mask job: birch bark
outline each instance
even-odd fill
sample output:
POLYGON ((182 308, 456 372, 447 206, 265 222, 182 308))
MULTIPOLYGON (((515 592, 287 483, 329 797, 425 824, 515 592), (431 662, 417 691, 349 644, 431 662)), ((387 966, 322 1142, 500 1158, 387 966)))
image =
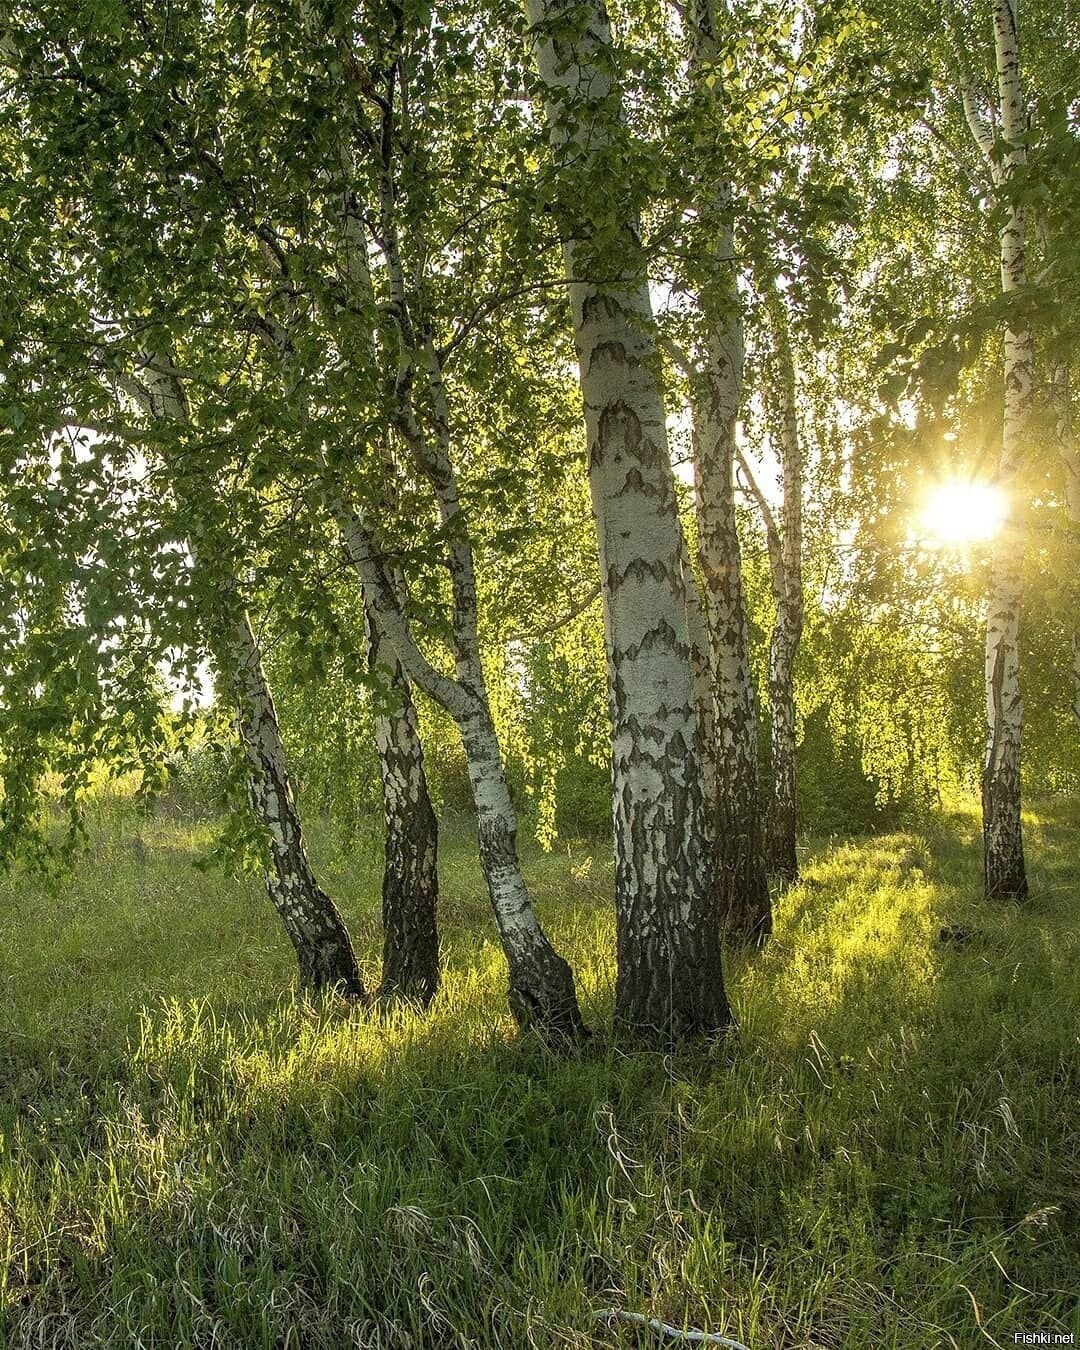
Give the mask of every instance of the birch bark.
MULTIPOLYGON (((557 1041, 579 1039, 587 1034, 578 1009, 570 966, 556 953, 539 923, 522 873, 516 847, 517 822, 506 779, 477 652, 458 653, 459 677, 453 679, 434 668, 416 646, 396 588, 375 547, 372 529, 361 510, 339 489, 329 490, 329 505, 339 525, 349 558, 362 580, 373 617, 388 638, 409 678, 453 716, 462 736, 477 815, 480 859, 509 971, 509 1004, 520 1027, 531 1027, 547 1038, 557 1041)), ((468 601, 470 568, 456 579, 455 615, 473 629, 476 614, 468 601)))
MULTIPOLYGON (((361 580, 363 618, 369 670, 383 687, 376 697, 374 729, 384 816, 384 866, 382 884, 383 960, 380 996, 384 999, 410 999, 425 1005, 433 998, 439 983, 438 880, 438 824, 430 795, 411 684, 361 580)), ((342 213, 343 237, 340 273, 360 314, 370 314, 375 306, 367 260, 367 244, 350 196, 342 213)), ((264 333, 290 373, 295 356, 291 326, 295 296, 290 292, 282 305, 285 322, 263 319, 264 333)), ((381 455, 386 469, 379 515, 392 511, 393 466, 388 453, 381 455)), ((374 366, 377 356, 369 330, 361 332, 359 348, 374 366)), ((262 256, 272 274, 282 276, 280 261, 266 249, 262 256)), ((297 400, 296 385, 291 373, 286 381, 286 397, 297 400)), ((351 178, 353 167, 351 157, 342 149, 342 170, 351 178)), ((403 595, 403 578, 395 576, 392 582, 403 595)), ((301 404, 298 409, 305 421, 309 410, 301 404)), ((350 353, 339 347, 345 361, 350 353)))
POLYGON ((748 630, 741 572, 741 553, 735 517, 732 461, 737 403, 733 405, 724 395, 734 394, 731 366, 713 349, 705 377, 705 388, 694 404, 695 484, 700 563, 704 580, 710 649, 717 774, 716 821, 721 926, 727 939, 735 941, 763 941, 771 930, 771 910, 764 858, 759 793, 756 707, 750 663, 748 630))
POLYGON ((380 993, 383 998, 404 998, 429 1003, 439 984, 438 888, 437 857, 438 825, 427 782, 417 716, 410 685, 392 644, 371 604, 364 602, 369 669, 385 687, 385 693, 377 696, 374 726, 381 781, 385 823, 385 856, 382 888, 383 958, 380 993))
POLYGON ((246 612, 233 621, 231 637, 215 642, 217 669, 233 692, 237 709, 237 721, 248 765, 247 788, 251 809, 268 833, 271 867, 266 876, 266 890, 296 951, 302 985, 317 990, 332 988, 361 999, 365 993, 349 935, 336 905, 319 885, 310 863, 288 773, 276 710, 262 665, 261 654, 246 612))
POLYGON ((696 705, 701 734, 701 755, 703 788, 710 810, 714 809, 719 788, 716 748, 715 695, 712 667, 710 638, 701 591, 691 567, 689 552, 683 539, 682 569, 686 596, 686 607, 696 705))
MULTIPOLYGON (((578 1007, 571 968, 554 950, 535 913, 517 853, 517 824, 488 697, 479 641, 478 604, 471 539, 460 501, 454 463, 451 419, 440 360, 430 339, 413 325, 412 312, 418 283, 408 280, 400 243, 394 163, 396 140, 394 101, 400 69, 388 76, 379 154, 378 231, 397 342, 392 423, 420 475, 429 483, 437 505, 444 536, 452 599, 451 623, 456 679, 437 671, 419 650, 402 606, 401 588, 384 564, 371 518, 335 478, 326 482, 328 504, 363 588, 369 623, 393 648, 404 674, 452 715, 461 734, 477 816, 480 859, 509 972, 508 1002, 519 1027, 534 1029, 551 1041, 579 1040, 588 1034, 578 1007)), ((374 309, 373 284, 367 261, 367 245, 356 212, 344 211, 344 275, 362 311, 374 309)), ((350 182, 354 171, 347 153, 342 162, 350 182)), ((373 360, 381 355, 369 341, 373 360)))
MULTIPOLYGON (((301 985, 316 991, 332 988, 352 998, 366 996, 350 937, 337 907, 318 883, 310 863, 291 784, 277 714, 263 667, 258 642, 234 587, 216 573, 207 583, 210 601, 202 624, 218 677, 235 701, 238 728, 248 765, 247 792, 251 811, 266 831, 271 865, 265 876, 267 891, 297 955, 301 985)), ((169 373, 167 361, 149 361, 136 379, 123 385, 148 414, 177 424, 188 419, 187 401, 178 377, 169 373)), ((194 523, 188 539, 194 566, 207 578, 206 559, 213 547, 199 528, 200 507, 178 475, 173 474, 173 487, 194 523)))
MULTIPOLYGON (((1069 531, 1069 556, 1073 581, 1080 578, 1080 448, 1073 427, 1067 363, 1058 363, 1052 373, 1051 398, 1059 456, 1063 469, 1067 519, 1069 531)), ((1074 717, 1080 729, 1080 626, 1075 626, 1072 634, 1070 675, 1072 688, 1071 703, 1074 717)))
MULTIPOLYGON (((737 285, 729 184, 720 182, 708 185, 698 206, 701 218, 712 225, 713 237, 708 259, 708 275, 697 300, 705 323, 698 368, 693 381, 694 479, 700 565, 705 587, 705 609, 710 647, 717 775, 715 809, 720 922, 726 941, 764 941, 772 929, 772 917, 764 853, 759 792, 758 729, 734 492, 734 463, 745 354, 742 308, 737 285)), ((716 9, 711 0, 699 0, 691 14, 691 72, 700 83, 716 58, 716 9)))
POLYGON ((803 459, 798 425, 794 363, 785 317, 779 300, 775 300, 771 314, 777 365, 777 423, 783 490, 779 536, 779 574, 774 580, 776 615, 770 641, 768 678, 771 718, 772 788, 767 823, 768 850, 772 869, 788 884, 798 878, 796 784, 796 722, 794 669, 804 621, 802 550, 803 459))
MULTIPOLYGON (((992 551, 985 638, 986 742, 982 788, 984 887, 987 898, 1024 898, 1028 891, 1021 824, 1021 758, 1023 710, 1019 673, 1019 641, 1022 592, 1023 539, 1014 519, 1026 428, 1033 405, 1033 338, 1027 324, 1007 322, 1004 332, 1004 411, 998 481, 1006 500, 1006 515, 992 551)), ((1026 114, 1022 90, 1015 0, 995 0, 993 11, 999 119, 1004 153, 999 157, 993 131, 979 113, 973 91, 965 86, 963 101, 971 133, 987 161, 1006 213, 999 237, 1001 286, 1006 297, 1027 286, 1025 210, 1013 191, 1016 170, 1026 164, 1026 114)))
POLYGON ((614 59, 606 13, 600 3, 581 5, 565 0, 528 0, 538 70, 545 89, 550 141, 560 171, 573 161, 593 167, 596 195, 570 226, 565 258, 585 413, 591 494, 599 544, 612 731, 617 953, 616 1022, 627 1033, 667 1039, 718 1032, 731 1021, 722 977, 709 812, 703 782, 701 729, 696 711, 677 510, 646 270, 634 224, 591 221, 588 209, 618 196, 604 176, 619 99, 611 75, 614 59), (599 248, 597 224, 610 242, 599 248))

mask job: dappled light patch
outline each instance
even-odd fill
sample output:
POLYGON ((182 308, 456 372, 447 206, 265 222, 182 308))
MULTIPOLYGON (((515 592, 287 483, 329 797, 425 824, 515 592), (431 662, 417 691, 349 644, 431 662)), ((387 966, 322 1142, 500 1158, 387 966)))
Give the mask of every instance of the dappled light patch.
MULTIPOLYGON (((220 953, 218 993, 148 997, 133 1023, 121 1009, 65 1049, 60 1028, 84 1018, 65 985, 43 988, 30 966, 5 974, 26 1025, 51 1028, 53 1052, 0 1112, 0 1234, 7 1254, 0 1317, 28 1334, 99 1338, 107 1327, 167 1327, 188 1343, 243 1336, 273 1346, 299 1326, 305 1344, 330 1347, 345 1327, 360 1340, 431 1344, 462 1336, 489 1347, 528 1343, 634 1343, 628 1326, 597 1342, 596 1310, 613 1306, 642 1309, 677 1325, 711 1326, 749 1344, 917 1344, 971 1337, 971 1296, 1002 1325, 1063 1314, 1060 1274, 1078 1191, 1075 1057, 1075 929, 1065 900, 1049 898, 1036 924, 1010 906, 979 911, 980 940, 955 951, 935 941, 943 921, 974 923, 963 855, 955 843, 906 834, 852 842, 817 852, 778 906, 776 937, 765 951, 731 963, 739 1030, 709 1050, 630 1054, 602 1042, 564 1059, 515 1034, 504 1009, 502 960, 490 936, 448 921, 449 970, 430 1009, 365 1010, 267 993, 280 968, 271 961, 246 999, 229 983, 230 966, 265 923, 258 906, 237 910, 235 946, 220 953)), ((541 854, 529 868, 544 919, 583 972, 583 1004, 611 1007, 611 922, 601 865, 541 854)), ((451 845, 443 872, 451 912, 473 914, 480 882, 462 847, 451 845)), ((232 885, 209 873, 173 904, 207 924, 232 885)), ((88 901, 109 878, 113 906, 134 881, 108 863, 78 882, 88 901)), ((157 950, 128 952, 127 984, 156 986, 157 950)), ((111 958, 85 950, 88 977, 111 958)), ((177 990, 197 976, 179 968, 177 990)))

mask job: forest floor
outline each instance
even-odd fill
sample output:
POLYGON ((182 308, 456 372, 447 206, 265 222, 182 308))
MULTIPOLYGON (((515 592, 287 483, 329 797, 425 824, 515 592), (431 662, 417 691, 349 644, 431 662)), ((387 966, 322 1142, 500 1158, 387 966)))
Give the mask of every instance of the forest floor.
MULTIPOLYGON (((291 956, 256 879, 193 869, 212 827, 169 814, 144 822, 111 805, 97 811, 91 852, 71 882, 49 892, 22 876, 0 880, 0 1345, 55 1347, 484 1347, 660 1345, 653 1334, 601 1317, 612 1306, 724 1334, 756 1350, 1013 1346, 1015 1333, 1080 1331, 1080 977, 1080 806, 1044 805, 1026 818, 1033 896, 1026 906, 987 906, 978 899, 977 816, 959 808, 912 832, 818 844, 806 849, 804 881, 779 900, 775 936, 765 953, 728 962, 740 1030, 720 1046, 668 1056, 619 1051, 603 1033, 586 1052, 561 1061, 514 1037, 503 1005, 504 976, 471 843, 463 826, 444 831, 443 878, 447 977, 432 1010, 384 1018, 293 998, 291 956), (941 941, 943 925, 969 929, 966 941, 941 941)), ((596 1029, 607 1026, 613 974, 608 866, 602 845, 582 843, 526 858, 543 919, 576 968, 585 1012, 596 1029)), ((321 876, 344 909, 372 980, 378 975, 378 850, 367 842, 349 852, 316 837, 321 876)))

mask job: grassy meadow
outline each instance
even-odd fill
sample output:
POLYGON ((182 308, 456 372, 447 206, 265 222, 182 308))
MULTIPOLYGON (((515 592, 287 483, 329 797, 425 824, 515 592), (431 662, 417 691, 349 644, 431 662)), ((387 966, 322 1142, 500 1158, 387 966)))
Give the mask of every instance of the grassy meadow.
MULTIPOLYGON (((585 1012, 599 1033, 587 1051, 563 1060, 515 1037, 504 1005, 502 964, 467 828, 447 825, 442 856, 445 984, 430 1013, 382 1015, 295 999, 291 953, 256 879, 194 868, 212 827, 169 810, 147 821, 108 801, 96 809, 91 850, 70 882, 49 891, 24 875, 0 879, 0 1345, 16 1347, 400 1347, 659 1346, 655 1334, 599 1316, 612 1306, 727 1335, 756 1350, 1012 1346, 1015 1331, 1080 1332, 1080 978, 1080 808, 1046 804, 1026 818, 1034 895, 1029 905, 990 907, 979 900, 978 816, 960 807, 914 832, 819 843, 806 849, 804 880, 779 900, 775 938, 764 953, 728 961, 739 1030, 722 1045, 672 1056, 620 1050, 606 1038, 614 966, 605 846, 583 842, 526 858, 542 917, 577 970, 585 1012), (968 930, 959 941, 941 941, 944 924, 968 930)), ((347 853, 316 830, 312 842, 324 884, 340 902, 373 981, 378 976, 378 845, 363 839, 347 853)))

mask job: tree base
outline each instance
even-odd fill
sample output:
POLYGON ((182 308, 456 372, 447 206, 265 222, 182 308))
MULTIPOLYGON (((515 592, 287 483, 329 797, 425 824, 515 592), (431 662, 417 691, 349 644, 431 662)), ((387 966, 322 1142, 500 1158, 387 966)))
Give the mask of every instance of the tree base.
POLYGON ((721 938, 723 946, 730 950, 740 950, 748 948, 762 949, 771 937, 773 929, 771 905, 766 912, 758 915, 756 919, 751 916, 741 918, 729 915, 721 927, 721 938))
POLYGON ((733 1026, 734 1019, 721 982, 712 982, 712 988, 700 989, 701 997, 676 1006, 671 1003, 669 992, 658 989, 643 992, 636 998, 626 989, 618 990, 614 1020, 616 1036, 638 1044, 664 1049, 672 1049, 689 1042, 716 1040, 733 1026))
POLYGON ((1022 862, 1018 871, 1014 868, 1005 873, 995 872, 992 876, 988 868, 984 877, 984 898, 991 901, 1020 902, 1026 900, 1029 895, 1029 888, 1022 862))
POLYGON ((571 968, 552 948, 527 962, 519 961, 511 968, 508 995, 510 1010, 520 1030, 535 1033, 550 1047, 560 1049, 586 1042, 592 1036, 580 1013, 571 968))
POLYGON ((984 895, 987 900, 1022 901, 1028 894, 1017 774, 995 785, 984 778, 982 801, 983 811, 983 833, 984 895))

